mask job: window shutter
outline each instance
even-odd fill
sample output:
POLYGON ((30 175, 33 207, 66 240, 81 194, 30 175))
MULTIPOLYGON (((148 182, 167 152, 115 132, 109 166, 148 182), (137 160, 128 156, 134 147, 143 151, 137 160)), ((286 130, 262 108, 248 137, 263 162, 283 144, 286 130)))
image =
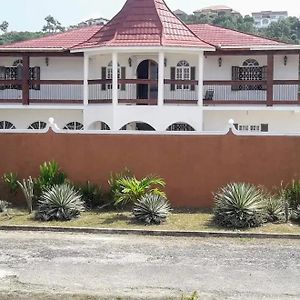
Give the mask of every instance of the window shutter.
MULTIPOLYGON (((196 67, 191 67, 191 80, 195 80, 196 78, 196 67)), ((195 85, 191 85, 191 90, 194 91, 195 89, 195 85)))
MULTIPOLYGON (((121 79, 126 79, 126 67, 121 67, 121 79)), ((121 91, 125 91, 126 89, 126 84, 122 84, 121 87, 121 91)))
POLYGON ((261 132, 268 132, 269 130, 269 125, 267 124, 261 124, 261 132))
MULTIPOLYGON (((31 75, 31 80, 40 80, 40 67, 33 67, 31 72, 32 76, 31 75)), ((40 84, 33 84, 32 87, 32 89, 36 90, 40 90, 40 84)))
MULTIPOLYGON (((267 80, 267 74, 268 68, 267 66, 263 66, 261 69, 262 76, 262 80, 265 81, 267 80)), ((262 88, 260 89, 264 90, 267 90, 267 84, 262 84, 262 88)))
MULTIPOLYGON (((5 76, 6 70, 5 66, 0 66, 0 80, 5 80, 5 76)), ((0 90, 5 90, 5 85, 0 85, 0 90)))
MULTIPOLYGON (((232 80, 239 80, 239 74, 240 68, 237 66, 232 66, 232 80)), ((234 91, 238 91, 239 89, 239 85, 237 84, 232 84, 231 86, 231 90, 234 91)))
MULTIPOLYGON (((176 69, 175 67, 171 67, 170 70, 170 74, 171 80, 175 80, 176 78, 175 79, 176 73, 176 69)), ((173 91, 175 91, 175 84, 171 84, 170 86, 170 90, 173 91)))
MULTIPOLYGON (((106 80, 106 67, 102 67, 101 72, 101 78, 102 80, 106 80)), ((104 91, 106 90, 106 85, 104 82, 101 86, 101 90, 104 91)))

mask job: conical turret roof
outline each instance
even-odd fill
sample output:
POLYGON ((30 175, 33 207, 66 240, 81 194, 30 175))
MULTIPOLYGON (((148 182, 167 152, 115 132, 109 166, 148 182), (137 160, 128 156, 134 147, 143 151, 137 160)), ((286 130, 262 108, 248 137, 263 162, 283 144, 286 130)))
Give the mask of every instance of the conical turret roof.
POLYGON ((167 6, 164 0, 127 0, 120 12, 107 24, 100 29, 95 35, 86 42, 76 47, 77 48, 115 47, 144 46, 158 46, 181 47, 193 47, 207 49, 214 48, 203 41, 192 32, 182 21, 177 18, 167 6))

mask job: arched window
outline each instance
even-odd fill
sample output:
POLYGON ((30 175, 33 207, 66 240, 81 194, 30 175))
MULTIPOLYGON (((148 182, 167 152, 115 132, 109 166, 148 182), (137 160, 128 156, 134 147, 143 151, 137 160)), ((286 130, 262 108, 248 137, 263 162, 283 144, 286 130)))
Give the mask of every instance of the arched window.
POLYGON ((195 129, 193 127, 186 123, 175 123, 173 124, 167 128, 167 131, 195 131, 195 129))
POLYGON ((248 59, 243 62, 243 66, 246 67, 259 66, 259 63, 254 59, 248 59))
POLYGON ((258 62, 254 59, 248 59, 244 61, 241 68, 240 69, 239 79, 242 80, 248 80, 246 81, 253 80, 261 80, 263 79, 262 68, 260 67, 258 62))
MULTIPOLYGON (((112 60, 108 65, 107 69, 106 78, 107 80, 111 80, 113 79, 113 75, 112 60)), ((118 79, 121 79, 121 68, 119 62, 118 65, 118 79)), ((107 89, 112 89, 112 84, 108 84, 107 87, 107 89)), ((118 85, 119 90, 120 89, 120 85, 118 85)))
MULTIPOLYGON (((191 68, 189 64, 186 60, 183 60, 179 61, 176 67, 176 80, 191 80, 191 68)), ((176 85, 177 89, 190 89, 190 85, 176 85)))
POLYGON ((0 121, 0 130, 9 129, 16 129, 16 128, 11 122, 7 121, 0 121))
POLYGON ((46 128, 47 124, 45 122, 41 121, 37 121, 33 123, 28 127, 28 129, 37 130, 41 130, 46 128))
POLYGON ((78 130, 83 130, 84 128, 83 124, 79 122, 71 122, 67 124, 66 125, 63 129, 66 130, 75 130, 80 131, 78 130))

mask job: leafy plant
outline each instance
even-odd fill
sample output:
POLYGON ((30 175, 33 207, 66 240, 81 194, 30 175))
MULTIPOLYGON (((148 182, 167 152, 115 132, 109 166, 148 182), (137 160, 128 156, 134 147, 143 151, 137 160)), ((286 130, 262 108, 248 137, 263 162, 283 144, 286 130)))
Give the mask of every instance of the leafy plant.
POLYGON ((51 186, 64 184, 66 180, 66 174, 60 170, 60 168, 57 162, 53 161, 49 162, 45 162, 41 165, 40 166, 40 174, 36 181, 37 183, 38 188, 41 190, 52 187, 51 186))
POLYGON ((150 193, 164 197, 167 195, 157 187, 165 187, 165 181, 161 178, 152 176, 148 176, 139 180, 135 177, 122 177, 116 180, 115 184, 117 188, 113 192, 113 200, 115 206, 121 205, 132 204, 143 197, 146 194, 150 193))
POLYGON ((8 207, 11 205, 10 203, 6 201, 0 200, 0 213, 7 212, 8 207))
POLYGON ((81 196, 77 190, 73 187, 68 184, 61 185, 54 185, 53 187, 47 188, 43 191, 40 199, 38 202, 36 218, 45 221, 53 221, 51 220, 67 221, 77 217, 85 210, 83 201, 81 200, 81 196))
POLYGON ((231 183, 221 188, 214 196, 215 203, 214 212, 214 220, 216 224, 225 227, 241 228, 252 227, 256 227, 262 225, 266 220, 265 203, 264 205, 262 191, 253 185, 244 183, 231 183))
POLYGON ((88 209, 94 209, 100 206, 103 202, 103 195, 102 191, 100 187, 94 184, 93 184, 89 181, 87 181, 85 185, 79 186, 78 190, 82 196, 82 199, 88 209))
POLYGON ((136 219, 147 224, 160 224, 165 221, 170 213, 171 209, 170 205, 166 198, 156 194, 146 194, 139 200, 134 204, 133 213, 136 219))
POLYGON ((11 172, 9 173, 5 173, 2 178, 3 178, 3 182, 9 186, 10 193, 14 194, 14 196, 17 192, 19 186, 18 183, 18 177, 16 173, 11 172))
POLYGON ((119 182, 120 179, 125 177, 128 178, 132 178, 133 176, 130 170, 126 168, 124 170, 118 173, 111 173, 110 178, 108 181, 108 183, 110 187, 110 197, 113 201, 114 196, 117 192, 121 190, 121 188, 119 182))
POLYGON ((288 216, 286 216, 286 214, 285 201, 281 198, 280 197, 272 196, 268 195, 266 198, 266 210, 267 218, 269 222, 279 222, 277 223, 284 222, 288 216))
POLYGON ((181 298, 181 300, 198 300, 199 298, 198 294, 196 291, 194 292, 189 296, 184 296, 184 294, 181 298))
POLYGON ((30 177, 27 179, 23 179, 22 183, 21 181, 19 181, 17 182, 20 187, 21 188, 26 200, 27 205, 29 213, 31 214, 33 210, 33 206, 34 190, 34 182, 32 178, 30 177))
POLYGON ((300 183, 299 179, 298 181, 293 180, 291 184, 288 185, 282 189, 282 194, 285 200, 288 202, 291 213, 292 218, 296 219, 300 219, 300 183))

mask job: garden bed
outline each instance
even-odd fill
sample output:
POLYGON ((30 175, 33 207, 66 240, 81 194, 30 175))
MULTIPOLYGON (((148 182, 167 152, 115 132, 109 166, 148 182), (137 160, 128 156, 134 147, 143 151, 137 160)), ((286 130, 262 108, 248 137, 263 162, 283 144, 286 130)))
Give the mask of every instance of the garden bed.
MULTIPOLYGON (((224 228, 218 227, 212 223, 213 216, 210 211, 198 210, 188 211, 190 210, 175 210, 168 218, 167 222, 160 225, 153 225, 147 226, 135 222, 131 212, 86 212, 82 213, 80 218, 65 222, 59 222, 55 221, 47 222, 41 222, 36 220, 24 210, 16 209, 10 209, 8 215, 4 213, 0 214, 0 226, 18 225, 54 227, 75 227, 98 228, 138 229, 149 230, 165 230, 188 231, 224 231, 224 228)), ((257 228, 239 230, 242 232, 265 233, 294 234, 300 234, 300 225, 296 223, 278 224, 269 223, 257 228)))

